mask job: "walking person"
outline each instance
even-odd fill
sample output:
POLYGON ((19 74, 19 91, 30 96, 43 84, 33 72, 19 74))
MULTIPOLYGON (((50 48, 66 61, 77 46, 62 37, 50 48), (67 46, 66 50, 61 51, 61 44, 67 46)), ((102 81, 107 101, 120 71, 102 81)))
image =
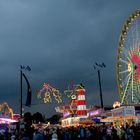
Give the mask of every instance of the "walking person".
POLYGON ((58 137, 56 131, 54 131, 52 135, 52 139, 50 140, 58 140, 58 137))

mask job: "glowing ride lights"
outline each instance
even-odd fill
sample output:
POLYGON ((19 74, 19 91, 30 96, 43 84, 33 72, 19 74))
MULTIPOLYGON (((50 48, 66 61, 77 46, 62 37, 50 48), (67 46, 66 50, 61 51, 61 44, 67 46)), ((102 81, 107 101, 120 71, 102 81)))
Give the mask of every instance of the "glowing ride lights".
POLYGON ((75 98, 76 96, 77 85, 73 85, 72 83, 72 85, 68 87, 68 89, 63 92, 67 95, 68 98, 75 98))
POLYGON ((66 127, 75 126, 79 126, 80 118, 81 117, 68 117, 70 118, 63 119, 62 122, 62 127, 66 127))
POLYGON ((63 117, 65 118, 69 116, 71 116, 75 117, 77 114, 77 90, 76 92, 78 85, 71 85, 73 86, 69 86, 67 90, 64 91, 65 95, 69 98, 70 98, 70 103, 69 103, 65 105, 61 106, 55 108, 56 112, 58 112, 63 113, 63 117))
POLYGON ((87 112, 86 103, 85 94, 85 90, 82 86, 79 86, 78 90, 77 88, 77 116, 80 117, 87 117, 87 112))
POLYGON ((121 103, 117 101, 115 101, 113 105, 113 108, 117 108, 121 106, 121 103))
POLYGON ((73 85, 71 86, 72 88, 67 87, 69 88, 63 92, 66 94, 70 99, 71 97, 71 101, 70 105, 72 109, 73 107, 73 113, 71 114, 75 114, 73 115, 77 114, 77 116, 81 116, 84 117, 82 116, 86 117, 87 115, 86 101, 85 98, 85 90, 82 85, 82 84, 78 85, 73 85), (75 106, 76 104, 76 108, 75 106), (75 107, 75 111, 74 109, 75 107))
POLYGON ((93 111, 89 113, 89 116, 94 116, 99 115, 105 112, 104 111, 103 109, 99 109, 94 111, 93 111))
POLYGON ((64 113, 63 116, 65 118, 71 114, 68 112, 66 113, 64 113))
POLYGON ((8 104, 5 102, 4 103, 0 105, 0 117, 5 118, 9 118, 13 119, 13 112, 12 108, 10 108, 8 104))
POLYGON ((15 119, 15 115, 12 109, 13 108, 10 108, 8 104, 5 102, 4 103, 0 105, 0 124, 9 124, 15 122, 19 121, 15 119))
POLYGON ((43 98, 44 103, 48 103, 52 102, 52 95, 54 97, 57 102, 58 103, 62 102, 61 97, 61 93, 58 91, 60 90, 58 90, 46 83, 44 83, 43 88, 39 91, 37 96, 39 99, 43 98))
MULTIPOLYGON (((136 97, 139 98, 139 96, 134 94, 135 90, 139 90, 136 92, 139 92, 140 76, 140 58, 138 50, 139 49, 134 47, 133 50, 130 50, 129 55, 128 61, 129 61, 127 66, 127 70, 129 74, 129 80, 131 80, 132 80, 130 84, 130 81, 129 81, 128 86, 131 84, 132 84, 133 88, 132 86, 132 102, 133 102, 137 99, 135 99, 136 97)), ((125 99, 125 95, 126 97, 125 93, 123 97, 122 98, 122 102, 121 102, 122 104, 125 99)))
POLYGON ((83 86, 82 85, 81 83, 80 85, 76 85, 75 88, 68 90, 70 89, 66 90, 64 90, 68 93, 67 97, 69 97, 71 101, 69 102, 71 103, 61 106, 59 106, 55 108, 56 112, 63 113, 63 118, 61 120, 61 125, 62 127, 77 126, 87 124, 85 125, 93 124, 93 121, 89 121, 87 120, 88 114, 89 109, 87 109, 86 102, 85 94, 85 90, 83 86))
POLYGON ((139 83, 140 81, 140 56, 137 54, 136 54, 132 56, 131 60, 133 64, 132 67, 132 72, 134 76, 135 79, 133 80, 137 80, 135 81, 139 83))
POLYGON ((75 95, 73 99, 70 100, 72 101, 68 104, 61 106, 55 108, 56 112, 58 112, 63 113, 63 117, 65 118, 69 116, 73 116, 73 117, 77 116, 77 100, 75 95))
POLYGON ((139 104, 140 102, 140 30, 139 32, 140 26, 140 11, 136 11, 130 15, 124 24, 121 31, 118 44, 117 57, 117 63, 116 68, 118 89, 120 97, 120 101, 121 105, 132 104, 139 104))
POLYGON ((15 120, 8 118, 0 118, 0 124, 11 124, 9 123, 17 122, 17 120, 15 120))
POLYGON ((128 66, 128 72, 131 72, 132 70, 132 64, 129 63, 128 66))

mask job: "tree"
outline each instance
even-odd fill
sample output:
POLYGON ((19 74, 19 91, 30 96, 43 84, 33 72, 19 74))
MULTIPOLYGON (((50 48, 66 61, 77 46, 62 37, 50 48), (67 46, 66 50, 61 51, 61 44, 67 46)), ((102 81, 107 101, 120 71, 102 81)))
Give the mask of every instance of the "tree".
POLYGON ((24 115, 24 121, 27 123, 32 122, 32 116, 30 112, 26 112, 24 115))
POLYGON ((33 114, 33 122, 37 123, 41 122, 45 122, 44 121, 42 114, 38 112, 37 112, 33 114))
POLYGON ((52 124, 58 124, 61 117, 61 115, 57 114, 54 115, 48 119, 47 120, 52 124))

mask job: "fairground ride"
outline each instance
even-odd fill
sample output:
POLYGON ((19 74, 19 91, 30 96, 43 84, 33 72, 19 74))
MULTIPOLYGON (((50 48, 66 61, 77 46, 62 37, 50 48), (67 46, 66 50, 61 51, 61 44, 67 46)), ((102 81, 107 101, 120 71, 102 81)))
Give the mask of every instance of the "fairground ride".
POLYGON ((140 11, 135 11, 137 12, 132 13, 125 22, 120 33, 120 34, 117 51, 116 72, 117 78, 118 90, 120 97, 120 101, 121 105, 128 104, 139 104, 140 102, 140 11))

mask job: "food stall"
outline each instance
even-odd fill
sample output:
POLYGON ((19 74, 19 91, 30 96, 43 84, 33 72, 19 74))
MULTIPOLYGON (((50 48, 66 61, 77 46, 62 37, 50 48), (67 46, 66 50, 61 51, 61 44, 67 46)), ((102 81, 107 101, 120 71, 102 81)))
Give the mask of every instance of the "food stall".
POLYGON ((124 125, 125 123, 132 124, 130 123, 135 122, 137 121, 137 117, 135 111, 135 107, 133 106, 121 106, 121 107, 113 109, 111 111, 112 116, 110 117, 105 118, 100 121, 105 122, 113 122, 113 124, 118 125, 124 125))

